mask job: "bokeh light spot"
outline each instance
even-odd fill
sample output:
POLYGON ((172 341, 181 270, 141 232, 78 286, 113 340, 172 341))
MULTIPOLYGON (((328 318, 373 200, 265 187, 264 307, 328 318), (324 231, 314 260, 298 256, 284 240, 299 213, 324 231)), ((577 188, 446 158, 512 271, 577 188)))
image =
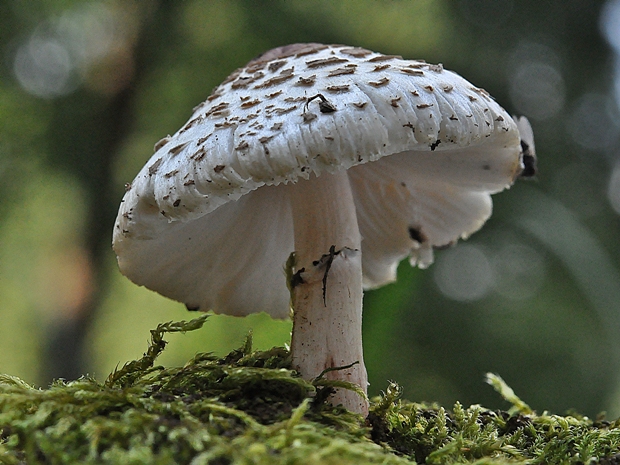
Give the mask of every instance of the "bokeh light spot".
POLYGON ((479 247, 469 244, 459 244, 458 246, 439 255, 434 270, 434 280, 439 289, 445 296, 458 301, 473 301, 481 299, 487 295, 493 284, 493 270, 487 254, 479 247))
POLYGON ((618 126, 614 119, 613 113, 614 109, 609 103, 614 101, 605 95, 590 93, 582 96, 578 101, 569 119, 567 130, 574 141, 582 147, 591 150, 608 150, 618 138, 618 126))
POLYGON ((607 1, 602 9, 600 18, 601 20, 601 29, 605 37, 612 47, 613 47, 617 54, 620 54, 620 0, 607 1))
POLYGON ((521 63, 510 80, 510 96, 518 112, 524 114, 533 119, 543 120, 553 117, 563 108, 565 101, 565 85, 563 77, 557 69, 549 64, 534 61, 521 63))
POLYGON ((608 199, 613 209, 620 215, 620 162, 618 162, 614 168, 611 175, 608 186, 608 192, 607 190, 608 199))
POLYGON ((492 258, 492 266, 495 273, 495 278, 494 289, 503 297, 513 300, 526 300, 535 296, 541 288, 545 275, 545 270, 544 261, 539 252, 538 252, 531 247, 521 243, 505 243, 492 258))
POLYGON ((116 92, 128 80, 122 78, 131 75, 132 67, 126 48, 131 41, 131 23, 120 6, 114 11, 100 2, 86 2, 64 12, 58 17, 43 22, 18 46, 13 63, 13 71, 22 88, 33 95, 43 98, 53 98, 69 94, 90 78, 89 71, 99 65, 97 73, 102 75, 101 69, 106 67, 112 70, 121 70, 108 79, 117 85, 96 85, 91 87, 104 93, 116 92))
POLYGON ((17 51, 14 62, 14 73, 21 86, 28 92, 41 98, 52 98, 70 93, 75 88, 75 81, 71 79, 75 64, 66 47, 57 40, 51 37, 41 37, 34 35, 25 43, 21 45, 17 51))

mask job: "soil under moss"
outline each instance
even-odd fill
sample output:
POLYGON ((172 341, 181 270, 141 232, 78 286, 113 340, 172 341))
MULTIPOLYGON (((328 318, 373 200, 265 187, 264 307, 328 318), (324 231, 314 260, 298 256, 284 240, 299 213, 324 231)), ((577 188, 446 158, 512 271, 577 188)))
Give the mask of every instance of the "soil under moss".
POLYGON ((370 416, 366 419, 325 402, 335 384, 322 378, 310 382, 304 381, 290 367, 289 352, 282 347, 263 352, 251 352, 251 337, 243 347, 220 359, 208 353, 198 354, 183 367, 166 368, 153 364, 166 345, 164 333, 189 331, 201 328, 207 317, 203 316, 189 322, 166 323, 151 331, 152 339, 145 356, 113 372, 103 384, 87 377, 68 382, 58 381, 47 389, 36 389, 13 376, 0 376, 0 464, 67 464, 71 463, 152 464, 381 464, 427 463, 432 464, 472 463, 481 464, 620 464, 620 421, 592 420, 579 416, 536 415, 495 375, 488 380, 513 407, 507 411, 492 411, 476 405, 465 408, 457 403, 450 411, 436 405, 417 404, 400 399, 400 387, 391 383, 383 395, 372 400, 370 416))

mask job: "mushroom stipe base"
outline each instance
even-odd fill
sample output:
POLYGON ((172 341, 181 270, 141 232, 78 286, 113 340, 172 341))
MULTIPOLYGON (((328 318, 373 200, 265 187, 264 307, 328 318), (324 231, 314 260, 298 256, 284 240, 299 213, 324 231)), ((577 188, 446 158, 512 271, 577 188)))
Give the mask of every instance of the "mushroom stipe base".
POLYGON ((251 463, 261 465, 385 464, 392 465, 419 463, 450 465, 468 463, 501 465, 535 463, 592 464, 619 464, 620 421, 591 420, 575 414, 566 416, 534 413, 498 377, 492 378, 495 389, 513 406, 507 411, 491 410, 475 405, 466 408, 457 402, 450 411, 438 405, 409 402, 402 399, 402 389, 390 382, 381 396, 372 399, 368 419, 326 402, 330 392, 329 382, 323 378, 310 383, 290 369, 290 353, 282 347, 252 353, 251 338, 239 349, 222 358, 209 354, 198 354, 183 366, 166 368, 154 365, 157 356, 165 349, 165 333, 196 330, 205 322, 206 316, 187 322, 163 324, 151 332, 152 339, 146 354, 111 374, 105 384, 88 377, 73 381, 58 380, 46 389, 35 389, 16 377, 0 375, 0 464, 30 463, 85 464, 105 463, 216 464, 251 463))

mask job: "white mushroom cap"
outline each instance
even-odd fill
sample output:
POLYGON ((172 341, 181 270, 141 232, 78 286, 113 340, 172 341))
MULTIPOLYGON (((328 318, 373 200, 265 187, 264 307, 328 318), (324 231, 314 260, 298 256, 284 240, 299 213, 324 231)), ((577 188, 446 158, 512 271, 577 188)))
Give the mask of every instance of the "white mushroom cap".
POLYGON ((311 176, 348 170, 362 241, 362 263, 365 287, 375 287, 394 280, 397 263, 408 256, 423 268, 432 262, 432 248, 450 245, 478 230, 492 213, 491 195, 510 186, 523 169, 521 139, 515 121, 488 94, 443 67, 340 45, 299 44, 272 50, 231 74, 195 112, 181 130, 156 144, 156 152, 134 180, 124 198, 115 225, 113 244, 121 271, 133 281, 196 309, 239 315, 263 311, 282 318, 289 316, 289 296, 282 269, 294 246, 289 189, 311 176))

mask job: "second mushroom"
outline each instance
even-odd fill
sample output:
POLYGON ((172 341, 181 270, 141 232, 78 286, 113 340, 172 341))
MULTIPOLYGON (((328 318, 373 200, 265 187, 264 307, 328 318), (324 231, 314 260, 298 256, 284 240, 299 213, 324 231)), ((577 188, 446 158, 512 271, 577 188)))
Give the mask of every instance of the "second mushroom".
MULTIPOLYGON (((156 144, 154 155, 133 181, 122 202, 114 230, 113 244, 121 271, 134 282, 186 304, 188 308, 240 316, 263 311, 277 318, 288 318, 293 307, 292 359, 294 368, 311 380, 327 369, 348 366, 325 375, 357 384, 366 392, 367 378, 362 349, 362 290, 395 281, 397 264, 408 256, 412 264, 425 267, 433 262, 433 248, 449 246, 477 231, 492 213, 491 195, 510 186, 519 175, 534 175, 533 141, 527 120, 514 121, 486 92, 443 67, 341 45, 297 44, 273 49, 233 73, 212 93, 178 132, 156 144), (283 271, 287 260, 292 268, 287 284, 283 271)), ((363 414, 367 413, 368 401, 351 390, 338 389, 331 401, 363 414)))

